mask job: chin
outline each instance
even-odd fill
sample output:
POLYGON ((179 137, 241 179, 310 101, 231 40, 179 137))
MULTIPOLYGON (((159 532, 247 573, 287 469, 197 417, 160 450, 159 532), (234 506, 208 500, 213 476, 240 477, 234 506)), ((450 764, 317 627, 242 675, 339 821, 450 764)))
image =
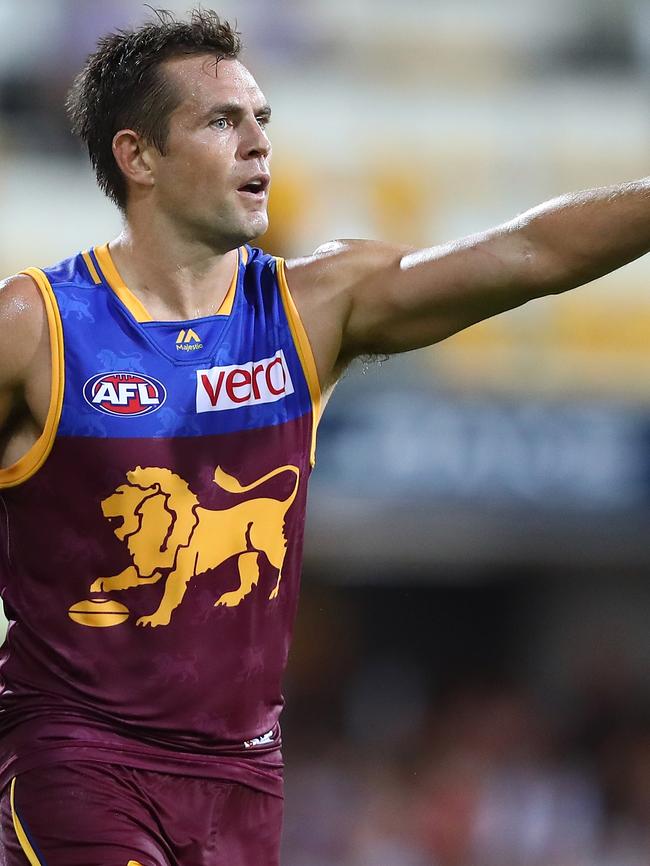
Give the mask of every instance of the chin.
POLYGON ((254 232, 254 237, 258 237, 266 232, 269 226, 269 221, 267 213, 263 212, 256 216, 251 222, 251 231, 254 232))
POLYGON ((265 234, 268 229, 268 219, 264 218, 259 220, 252 221, 247 228, 247 233, 245 238, 240 243, 247 243, 260 237, 265 234))
POLYGON ((252 241, 264 234, 267 230, 269 221, 266 212, 258 212, 243 219, 222 221, 218 224, 214 223, 208 229, 211 241, 221 252, 234 249, 252 241))
POLYGON ((245 228, 241 228, 225 232, 222 230, 218 231, 212 230, 209 234, 209 244, 214 248, 215 252, 222 253, 234 250, 245 244, 249 243, 264 234, 265 229, 258 230, 253 227, 249 227, 245 228))

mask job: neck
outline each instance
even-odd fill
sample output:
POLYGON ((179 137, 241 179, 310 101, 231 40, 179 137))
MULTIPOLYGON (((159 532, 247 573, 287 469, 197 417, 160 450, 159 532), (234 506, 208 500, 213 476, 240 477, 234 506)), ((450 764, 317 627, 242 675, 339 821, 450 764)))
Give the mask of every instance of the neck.
POLYGON ((122 232, 109 246, 114 262, 124 282, 156 320, 186 320, 212 314, 217 310, 228 292, 238 260, 237 249, 219 253, 200 240, 182 237, 155 217, 146 221, 128 220, 122 232))

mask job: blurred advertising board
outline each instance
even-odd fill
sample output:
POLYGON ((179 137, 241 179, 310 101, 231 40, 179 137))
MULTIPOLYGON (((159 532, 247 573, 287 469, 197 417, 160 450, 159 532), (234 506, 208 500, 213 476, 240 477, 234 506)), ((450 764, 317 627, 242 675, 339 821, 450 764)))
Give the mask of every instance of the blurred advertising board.
POLYGON ((545 563, 553 565, 650 566, 650 408, 625 402, 456 393, 410 382, 400 385, 393 374, 383 387, 373 371, 365 388, 360 376, 352 376, 334 397, 320 428, 307 550, 326 565, 362 572, 371 566, 490 565, 545 563))
POLYGON ((555 511, 650 507, 650 411, 615 405, 587 402, 466 398, 426 392, 416 389, 397 392, 389 390, 356 396, 354 407, 333 407, 320 433, 319 462, 325 465, 323 482, 345 491, 363 492, 378 497, 489 503, 548 508, 555 511))

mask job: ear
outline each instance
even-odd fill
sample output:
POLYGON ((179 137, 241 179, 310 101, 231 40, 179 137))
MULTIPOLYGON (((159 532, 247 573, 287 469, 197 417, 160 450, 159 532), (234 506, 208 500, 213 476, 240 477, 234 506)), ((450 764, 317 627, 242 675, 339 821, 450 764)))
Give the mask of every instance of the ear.
POLYGON ((113 153, 119 168, 129 182, 143 189, 153 187, 155 182, 153 174, 153 160, 152 147, 146 143, 140 134, 130 129, 119 130, 114 137, 112 145, 113 153))

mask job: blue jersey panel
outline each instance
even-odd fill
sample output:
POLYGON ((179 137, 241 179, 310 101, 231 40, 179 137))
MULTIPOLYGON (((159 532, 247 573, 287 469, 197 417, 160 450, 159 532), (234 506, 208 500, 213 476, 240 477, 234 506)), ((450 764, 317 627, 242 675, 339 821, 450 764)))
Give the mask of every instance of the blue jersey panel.
POLYGON ((63 325, 66 380, 63 408, 57 435, 124 438, 202 436, 279 425, 312 411, 309 389, 292 334, 277 279, 276 260, 258 250, 247 248, 247 256, 241 257, 231 313, 178 322, 139 321, 106 282, 93 256, 101 282, 96 282, 81 254, 45 271, 57 300, 63 325))

